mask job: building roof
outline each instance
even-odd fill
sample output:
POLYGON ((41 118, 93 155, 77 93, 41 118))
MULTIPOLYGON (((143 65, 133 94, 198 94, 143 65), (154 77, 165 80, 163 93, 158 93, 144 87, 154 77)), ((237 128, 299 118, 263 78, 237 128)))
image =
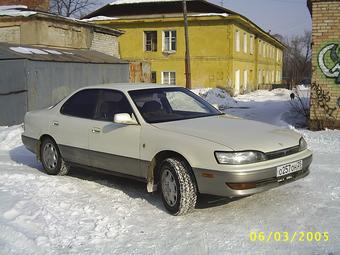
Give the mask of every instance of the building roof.
POLYGON ((129 62, 96 51, 90 50, 67 50, 55 48, 45 47, 36 47, 28 45, 23 45, 4 43, 0 43, 0 60, 26 59, 34 61, 61 62, 86 63, 111 64, 123 64, 129 62))
POLYGON ((42 11, 32 10, 23 5, 11 5, 9 6, 0 6, 0 19, 14 19, 23 18, 27 19, 36 18, 40 18, 52 20, 61 22, 65 22, 87 27, 91 27, 97 32, 99 32, 112 35, 119 36, 125 32, 117 29, 110 28, 96 24, 83 21, 75 18, 65 17, 58 15, 42 11))
MULTIPOLYGON (((135 17, 139 19, 142 19, 148 16, 159 15, 164 15, 166 18, 168 15, 181 14, 183 11, 183 0, 116 0, 89 14, 84 17, 87 21, 107 20, 124 19, 135 17)), ((240 14, 205 0, 187 0, 188 17, 197 16, 216 16, 233 17, 238 18, 250 24, 262 34, 268 37, 283 48, 285 47, 280 41, 258 26, 246 17, 240 14)))
MULTIPOLYGON (((146 15, 157 14, 161 14, 182 13, 183 7, 182 5, 183 1, 181 0, 117 0, 117 1, 110 3, 99 9, 89 14, 84 17, 86 19, 91 18, 97 16, 106 16, 110 17, 129 16, 146 15)), ((187 5, 188 13, 218 13, 237 14, 237 13, 214 4, 204 0, 188 0, 187 5)))

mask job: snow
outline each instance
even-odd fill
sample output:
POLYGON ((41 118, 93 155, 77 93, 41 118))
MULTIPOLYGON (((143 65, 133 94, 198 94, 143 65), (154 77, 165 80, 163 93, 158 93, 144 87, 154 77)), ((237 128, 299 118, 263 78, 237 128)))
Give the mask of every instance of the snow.
POLYGON ((87 22, 94 21, 100 21, 111 20, 115 20, 120 19, 116 17, 100 16, 95 16, 97 17, 93 17, 88 19, 82 19, 81 21, 87 22))
MULTIPOLYGON (((115 17, 101 16, 97 16, 87 19, 82 19, 81 21, 87 22, 100 21, 118 20, 122 18, 118 17, 115 17)), ((193 14, 188 14, 188 16, 193 17, 200 17, 211 16, 215 16, 228 17, 228 14, 226 13, 197 13, 193 14)))
POLYGON ((18 53, 27 54, 35 54, 48 55, 48 52, 46 52, 42 50, 34 48, 22 47, 10 47, 10 50, 14 51, 18 53))
POLYGON ((310 175, 303 179, 266 192, 237 200, 204 196, 193 213, 182 217, 172 217, 164 211, 159 194, 148 194, 144 184, 133 181, 86 171, 82 169, 73 169, 69 176, 48 176, 43 172, 41 164, 35 160, 35 156, 24 148, 20 140, 23 126, 0 127, 0 254, 201 254, 340 254, 340 131, 330 130, 315 132, 295 128, 288 90, 259 91, 232 98, 225 92, 217 89, 203 89, 194 91, 210 101, 226 107, 224 111, 238 116, 292 128, 304 135, 314 153, 314 159, 310 175), (288 232, 291 236, 296 231, 329 232, 329 241, 297 242, 250 242, 249 237, 250 231, 263 231, 267 234, 271 231, 288 232))
POLYGON ((188 16, 196 17, 205 16, 219 16, 226 17, 230 16, 226 13, 198 13, 196 14, 189 14, 188 16))
POLYGON ((26 17, 37 14, 37 12, 26 10, 21 10, 23 9, 27 9, 27 6, 21 5, 10 5, 8 6, 0 6, 0 16, 11 16, 16 17, 21 16, 26 17))
POLYGON ((58 51, 49 49, 43 49, 43 51, 47 52, 54 55, 62 55, 62 53, 58 51))

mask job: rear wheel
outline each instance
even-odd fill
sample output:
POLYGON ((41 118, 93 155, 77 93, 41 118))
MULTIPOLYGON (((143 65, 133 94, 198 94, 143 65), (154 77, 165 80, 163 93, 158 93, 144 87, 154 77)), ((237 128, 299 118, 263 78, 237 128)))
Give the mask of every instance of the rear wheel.
POLYGON ((40 152, 41 156, 41 161, 43 165, 46 172, 51 175, 65 175, 69 172, 69 167, 64 161, 55 142, 50 138, 45 138, 42 143, 41 146, 40 152))
POLYGON ((160 169, 160 183, 162 196, 162 200, 165 207, 172 215, 183 215, 188 213, 192 211, 195 207, 197 199, 197 190, 194 178, 190 173, 190 169, 186 162, 176 158, 168 158, 162 162, 160 169))

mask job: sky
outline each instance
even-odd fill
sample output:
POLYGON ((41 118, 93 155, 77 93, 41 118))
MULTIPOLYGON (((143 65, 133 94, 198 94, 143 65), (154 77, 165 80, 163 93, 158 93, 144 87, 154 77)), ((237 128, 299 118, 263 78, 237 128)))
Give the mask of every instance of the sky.
MULTIPOLYGON (((290 36, 302 34, 307 30, 311 30, 311 18, 306 4, 307 0, 209 0, 218 5, 222 5, 226 8, 239 13, 245 16, 254 22, 266 31, 271 30, 271 34, 280 34, 286 36, 290 36)), ((103 5, 114 1, 112 0, 102 0, 103 5)))

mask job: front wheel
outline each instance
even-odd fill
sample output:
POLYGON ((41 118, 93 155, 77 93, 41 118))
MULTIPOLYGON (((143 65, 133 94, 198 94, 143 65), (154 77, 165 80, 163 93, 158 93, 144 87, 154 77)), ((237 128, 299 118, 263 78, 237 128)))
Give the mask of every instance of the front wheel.
POLYGON ((51 175, 65 175, 69 172, 69 167, 64 161, 55 142, 50 138, 45 138, 42 142, 40 151, 41 157, 41 161, 43 165, 46 172, 51 175))
POLYGON ((191 177, 189 166, 183 161, 176 158, 168 158, 162 162, 160 169, 160 179, 162 198, 163 203, 166 209, 173 215, 183 215, 188 213, 192 211, 195 207, 197 199, 197 190, 195 182, 192 175, 191 177))

